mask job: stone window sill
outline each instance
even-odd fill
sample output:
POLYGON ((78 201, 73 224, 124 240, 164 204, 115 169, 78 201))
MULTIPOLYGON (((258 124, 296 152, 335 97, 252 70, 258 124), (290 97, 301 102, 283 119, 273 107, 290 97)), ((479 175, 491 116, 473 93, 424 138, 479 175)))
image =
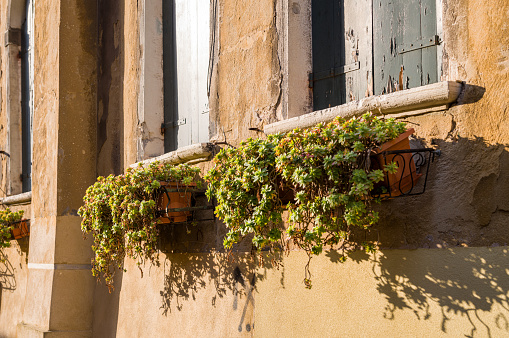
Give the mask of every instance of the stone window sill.
POLYGON ((378 115, 390 115, 390 117, 414 116, 436 111, 447 110, 450 104, 456 101, 462 89, 462 82, 445 81, 437 83, 378 96, 371 96, 360 100, 314 112, 289 119, 266 125, 264 129, 265 134, 272 134, 280 132, 287 132, 297 128, 308 128, 320 123, 324 123, 332 121, 335 117, 339 116, 347 118, 358 116, 370 111, 378 115))
POLYGON ((213 155, 215 146, 211 143, 199 143, 183 147, 178 149, 174 151, 166 153, 160 156, 152 158, 132 164, 130 167, 147 166, 152 163, 157 161, 161 163, 174 164, 186 163, 191 164, 195 164, 201 162, 210 160, 213 155))
POLYGON ((29 204, 31 203, 32 193, 30 190, 29 192, 27 192, 15 195, 8 196, 0 199, 0 203, 6 205, 16 205, 29 204))

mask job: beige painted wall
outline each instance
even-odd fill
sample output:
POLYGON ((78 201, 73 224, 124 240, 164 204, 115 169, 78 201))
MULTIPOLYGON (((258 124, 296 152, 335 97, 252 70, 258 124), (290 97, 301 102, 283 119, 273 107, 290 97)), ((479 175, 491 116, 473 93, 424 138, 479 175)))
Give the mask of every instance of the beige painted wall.
MULTIPOLYGON (((93 293, 94 306, 84 314, 76 312, 85 328, 93 321, 93 337, 222 336, 394 336, 509 336, 508 265, 509 221, 507 195, 509 188, 508 124, 509 70, 509 3, 505 0, 443 0, 444 80, 464 80, 466 85, 457 105, 445 111, 405 119, 416 129, 414 144, 440 147, 443 155, 433 164, 426 194, 382 203, 382 222, 368 235, 381 240, 382 250, 372 258, 360 253, 344 264, 337 263, 337 254, 330 252, 312 260, 313 288, 307 291, 302 284, 306 254, 296 251, 274 263, 267 259, 262 267, 249 253, 249 243, 239 247, 239 252, 228 258, 220 247, 225 229, 222 224, 203 224, 187 233, 184 228, 166 232, 159 266, 144 266, 142 274, 131 260, 126 261, 127 272, 116 274, 116 291, 109 295, 104 285, 93 286, 87 270, 58 280, 44 277, 46 284, 41 284, 35 275, 29 292, 25 291, 28 280, 26 252, 18 253, 18 246, 2 251, 10 263, 1 282, 0 336, 13 337, 22 318, 47 324, 52 300, 52 314, 68 312, 77 291, 82 297, 77 300, 88 307, 93 293), (53 284, 63 288, 61 293, 48 292, 53 284), (16 290, 7 288, 15 280, 16 290)), ((94 21, 93 10, 65 1, 65 20, 61 21, 62 8, 47 0, 36 2, 36 48, 34 175, 32 214, 36 221, 28 258, 33 263, 87 264, 89 251, 79 237, 79 219, 75 215, 85 188, 96 173, 105 174, 121 171, 138 158, 140 70, 141 66, 140 7, 137 2, 108 2, 108 14, 94 21), (82 121, 88 126, 85 131, 73 127, 82 121), (79 26, 71 25, 76 16, 79 26), (81 49, 72 48, 77 40, 81 49), (99 131, 92 126, 97 119, 99 131)), ((211 137, 237 145, 242 139, 260 135, 247 129, 280 120, 284 114, 284 60, 281 53, 280 0, 247 1, 219 0, 218 52, 215 59, 210 100, 211 137)), ((1 53, 0 149, 5 143, 5 53, 1 53)), ((7 0, 1 0, 0 31, 6 30, 5 11, 7 0)), ((7 187, 5 165, 2 161, 2 187, 7 187)))
MULTIPOLYGON (((24 310, 28 276, 29 237, 18 240, 10 240, 11 247, 1 249, 0 254, 0 337, 16 337, 17 324, 21 322, 24 310)), ((10 209, 16 211, 23 209, 26 218, 30 218, 30 206, 11 206, 10 209)))
MULTIPOLYGON (((94 321, 94 333, 98 336, 261 336, 328 336, 361 337, 371 335, 397 337, 420 336, 509 336, 509 316, 507 263, 509 235, 507 229, 506 194, 509 178, 505 172, 509 164, 506 145, 509 140, 506 124, 509 64, 509 27, 506 23, 509 5, 506 1, 489 2, 468 0, 448 0, 443 3, 444 29, 444 80, 464 80, 466 85, 457 105, 448 110, 406 119, 416 130, 414 145, 439 147, 444 155, 432 166, 426 194, 382 203, 382 223, 368 235, 381 240, 383 250, 371 257, 359 253, 344 264, 337 263, 337 254, 333 252, 312 259, 313 288, 307 291, 302 283, 306 256, 301 252, 292 252, 274 266, 269 259, 262 268, 250 255, 235 254, 228 260, 223 253, 211 254, 212 249, 221 251, 221 236, 226 229, 220 224, 186 234, 184 230, 173 230, 174 254, 161 253, 161 266, 143 267, 143 275, 131 260, 126 261, 127 272, 117 274, 117 289, 110 296, 101 285, 96 290, 94 321), (191 244, 199 232, 204 232, 203 241, 206 245, 191 244)), ((247 129, 282 119, 282 71, 278 50, 280 35, 276 8, 282 4, 275 1, 244 2, 221 0, 219 4, 219 55, 215 65, 211 98, 211 133, 216 139, 234 144, 245 138, 260 136, 247 129)), ((134 131, 137 105, 135 96, 139 69, 138 37, 136 8, 126 5, 124 34, 126 43, 124 101, 126 130, 134 131)), ((126 163, 133 162, 135 157, 134 137, 126 134, 126 163)))
MULTIPOLYGON (((164 337, 233 337, 237 336, 278 337, 322 336, 335 337, 367 337, 458 336, 495 337, 509 336, 509 317, 507 260, 509 255, 507 247, 490 248, 421 249, 413 250, 383 250, 372 256, 359 253, 346 263, 338 263, 338 253, 332 252, 312 260, 313 286, 311 290, 305 289, 303 284, 305 253, 293 251, 279 262, 279 268, 266 258, 265 265, 260 267, 257 260, 247 254, 233 255, 229 261, 225 254, 173 254, 161 258, 161 267, 143 267, 143 276, 132 261, 127 262, 128 272, 124 274, 116 294, 102 297, 119 298, 117 321, 94 332, 97 337, 164 337)), ((112 315, 102 311, 100 320, 105 321, 112 315)))

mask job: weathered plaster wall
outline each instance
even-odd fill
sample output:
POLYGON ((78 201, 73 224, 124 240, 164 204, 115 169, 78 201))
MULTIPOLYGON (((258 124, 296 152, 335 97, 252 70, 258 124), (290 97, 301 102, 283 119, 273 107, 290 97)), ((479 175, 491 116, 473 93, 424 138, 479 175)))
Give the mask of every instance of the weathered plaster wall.
MULTIPOLYGON (((4 248, 0 250, 0 337, 16 337, 17 324, 21 322, 25 305, 26 288, 28 276, 29 236, 19 240, 11 240, 11 248, 4 248)), ((30 218, 30 205, 12 206, 9 208, 14 211, 23 210, 26 218, 30 218)))
MULTIPOLYGON (((118 321, 101 326, 101 330, 94 330, 94 335, 103 337, 136 336, 140 337, 185 336, 229 337, 238 336, 268 337, 323 336, 353 337, 378 336, 404 337, 425 335, 430 337, 447 336, 501 337, 509 335, 507 320, 509 316, 507 293, 509 287, 506 269, 509 252, 506 247, 493 248, 420 249, 416 250, 382 250, 372 257, 358 252, 348 263, 339 263, 337 251, 312 259, 313 286, 311 290, 305 289, 302 281, 307 258, 304 252, 292 252, 276 264, 266 257, 264 265, 248 254, 178 254, 162 255, 160 268, 146 266, 140 271, 132 260, 126 262, 127 270, 113 295, 104 297, 119 297, 118 321)), ((104 322, 113 315, 103 310, 101 320, 104 322)))
POLYGON ((123 82, 124 66, 124 3, 120 1, 101 1, 99 2, 98 71, 98 119, 97 142, 98 151, 97 162, 99 175, 119 174, 123 172, 123 131, 123 94, 124 86, 123 82))
POLYGON ((92 306, 94 283, 88 268, 91 256, 90 241, 84 243, 79 226, 81 220, 77 214, 85 189, 96 179, 97 71, 97 4, 93 2, 82 2, 70 0, 55 1, 39 1, 35 3, 35 19, 34 66, 36 70, 34 89, 34 141, 32 203, 32 223, 30 241, 29 274, 23 322, 18 324, 18 336, 42 335, 43 332, 62 331, 70 335, 76 332, 86 336, 90 335, 92 327, 92 306))
MULTIPOLYGON (((299 336, 397 336, 505 336, 509 335, 509 316, 507 263, 509 238, 506 194, 509 184, 508 166, 507 99, 509 92, 509 25, 506 20, 509 10, 508 1, 444 0, 444 80, 463 80, 466 84, 458 104, 448 110, 406 119, 416 131, 414 145, 437 146, 443 154, 432 166, 425 195, 382 202, 382 222, 368 236, 381 240, 382 250, 373 257, 358 252, 347 263, 338 264, 338 253, 331 251, 312 260, 313 288, 307 291, 302 282, 307 258, 303 252, 292 252, 280 261, 265 260, 263 265, 247 253, 249 245, 239 247, 240 251, 227 258, 221 251, 221 237, 226 230, 221 224, 168 231, 164 239, 172 244, 160 256, 160 266, 144 266, 141 273, 132 260, 126 260, 127 273, 117 273, 115 291, 110 296, 103 285, 96 289, 94 313, 94 334, 103 337, 126 336, 299 336)), ((282 71, 277 11, 278 2, 270 0, 247 2, 219 0, 219 37, 211 88, 211 132, 216 140, 236 144, 245 138, 259 135, 247 129, 282 119, 282 71)), ((125 164, 136 160, 136 137, 140 65, 139 6, 126 2, 124 14, 125 53, 123 98, 124 116, 125 164)))
POLYGON ((229 0, 220 0, 219 5, 220 10, 219 21, 219 59, 217 65, 217 83, 211 94, 211 125, 216 129, 211 131, 213 136, 219 140, 235 144, 244 138, 257 136, 256 132, 248 130, 248 128, 261 128, 263 124, 273 122, 282 117, 280 101, 282 93, 281 85, 282 81, 281 65, 278 55, 278 36, 276 28, 276 0, 267 0, 252 2, 241 2, 229 0))
MULTIPOLYGON (((126 260, 127 272, 116 274, 116 290, 111 296, 103 285, 96 286, 91 307, 93 284, 88 270, 59 275, 34 269, 28 282, 27 255, 22 242, 13 242, 13 248, 0 251, 8 260, 0 265, 0 271, 5 271, 0 302, 0 335, 14 336, 19 322, 50 324, 67 328, 63 315, 72 315, 79 319, 75 324, 89 332, 91 320, 95 337, 219 336, 400 336, 439 335, 509 336, 507 245, 509 241, 507 191, 509 187, 507 100, 509 92, 509 5, 508 1, 444 0, 444 80, 463 80, 467 85, 457 105, 449 110, 406 119, 416 130, 414 144, 438 146, 443 154, 432 167, 426 194, 382 203, 382 223, 369 235, 381 239, 383 249, 373 257, 358 253, 345 264, 337 263, 337 253, 329 252, 312 260, 313 288, 307 291, 302 283, 306 258, 303 252, 292 252, 280 261, 266 260, 263 266, 245 251, 227 256, 221 252, 221 237, 226 230, 221 224, 169 231, 160 266, 143 266, 143 275, 132 260, 126 260), (52 290, 62 291, 52 304, 52 290)), ((139 27, 142 2, 99 1, 99 9, 104 9, 96 23, 92 8, 74 1, 36 1, 35 96, 33 206, 31 213, 35 220, 28 259, 34 263, 87 264, 90 253, 79 235, 79 220, 75 214, 86 186, 92 183, 96 174, 118 173, 137 159, 137 150, 141 44, 139 27)), ((216 139, 234 144, 259 134, 248 129, 283 118, 281 49, 276 0, 248 1, 219 0, 218 48, 211 90, 211 130, 216 139)), ((5 52, 1 45, 0 150, 5 138, 5 52)), ((0 1, 0 29, 5 31, 5 0, 0 1)), ((5 165, 2 161, 2 188, 6 184, 5 165)))
POLYGON ((382 204, 384 214, 378 231, 387 247, 411 247, 497 246, 509 244, 507 191, 509 187, 509 178, 507 171, 509 164, 508 146, 509 142, 508 102, 509 88, 509 24, 507 20, 509 12, 509 3, 505 1, 490 2, 470 0, 444 1, 444 78, 465 81, 464 90, 455 106, 446 111, 406 119, 416 131, 417 144, 438 147, 443 154, 433 166, 425 195, 412 198, 405 198, 382 204))
POLYGON ((136 162, 137 156, 138 107, 139 91, 139 86, 141 66, 141 58, 140 37, 139 25, 141 12, 138 7, 143 5, 139 2, 126 2, 124 6, 124 39, 125 43, 124 80, 123 100, 124 112, 124 164, 128 165, 136 162))
MULTIPOLYGON (((19 240, 11 240, 11 248, 4 248, 0 250, 0 337, 16 337, 17 323, 21 322, 24 310, 28 270, 29 237, 19 240)), ((9 74, 7 67, 10 57, 13 64, 20 66, 19 60, 15 55, 16 46, 6 48, 4 39, 2 35, 0 47, 0 150, 8 151, 9 142, 8 138, 9 120, 8 115, 9 109, 15 109, 14 105, 9 105, 7 101, 7 74, 9 74)), ((0 196, 5 197, 11 186, 9 171, 9 162, 7 157, 2 155, 0 159, 0 196)), ((4 0, 0 2, 0 31, 5 32, 9 25, 9 18, 8 1, 4 0)), ((26 219, 31 217, 30 205, 22 206, 9 206, 12 211, 24 210, 26 219)), ((18 80, 11 84, 11 90, 19 84, 18 80)), ((19 134, 19 130, 12 131, 19 134)), ((20 107, 19 102, 16 107, 20 107)))
MULTIPOLYGON (((0 95, 0 149, 4 150, 7 146, 7 125, 8 121, 7 114, 7 100, 4 99, 7 97, 6 75, 4 75, 6 70, 4 65, 8 62, 4 40, 3 38, 0 47, 0 69, 2 70, 0 73, 0 84, 1 82, 0 95)), ((6 191, 8 184, 8 178, 7 171, 8 173, 7 158, 3 156, 0 159, 1 170, 0 171, 0 186, 6 191)), ((8 2, 4 0, 0 2, 0 27, 4 32, 7 28, 7 8, 8 2)))

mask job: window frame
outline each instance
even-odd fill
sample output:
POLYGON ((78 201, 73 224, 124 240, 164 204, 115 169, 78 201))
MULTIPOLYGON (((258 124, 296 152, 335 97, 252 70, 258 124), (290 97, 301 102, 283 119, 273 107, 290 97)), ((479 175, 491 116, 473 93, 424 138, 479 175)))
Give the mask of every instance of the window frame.
POLYGON ((4 41, 7 63, 5 80, 7 120, 7 141, 5 150, 8 155, 7 164, 7 183, 6 192, 8 196, 26 195, 31 189, 31 176, 33 140, 33 130, 32 126, 33 116, 33 53, 33 34, 29 35, 27 64, 23 65, 20 59, 22 48, 22 29, 28 15, 29 31, 33 33, 33 23, 34 11, 33 0, 11 0, 8 5, 7 26, 9 27, 4 36, 4 41), (29 95, 23 95, 22 89, 27 89, 29 95), (30 179, 27 185, 27 180, 23 181, 23 174, 30 179), (29 75, 23 77, 27 70, 29 75))
MULTIPOLYGON (((165 122, 165 100, 163 54, 164 47, 163 42, 163 0, 155 1, 142 0, 140 8, 139 24, 140 56, 139 91, 137 112, 136 149, 135 162, 140 162, 156 158, 171 157, 171 155, 163 156, 170 153, 165 151, 165 135, 166 131, 165 122)), ((213 10, 210 8, 209 13, 213 10)))
MULTIPOLYGON (((313 92, 309 85, 309 76, 313 73, 312 54, 312 0, 279 0, 276 8, 277 28, 280 36, 278 50, 278 54, 281 61, 283 80, 283 91, 282 103, 283 119, 288 119, 318 111, 313 109, 313 92)), ((444 45, 443 41, 437 47, 438 82, 450 80, 444 74, 442 58, 444 45)), ((437 35, 442 38, 443 34, 442 19, 442 0, 436 0, 436 15, 437 35)), ((385 96, 370 92, 368 96, 385 96)), ((360 97, 352 102, 358 102, 366 98, 360 97)))

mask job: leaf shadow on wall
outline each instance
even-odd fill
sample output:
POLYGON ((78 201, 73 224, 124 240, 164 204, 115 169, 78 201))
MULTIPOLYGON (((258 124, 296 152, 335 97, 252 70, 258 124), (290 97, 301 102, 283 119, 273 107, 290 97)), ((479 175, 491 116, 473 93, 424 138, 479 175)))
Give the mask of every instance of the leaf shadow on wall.
POLYGON ((17 286, 14 268, 9 260, 7 255, 0 249, 0 307, 2 300, 2 294, 4 290, 12 292, 16 290, 17 286))
POLYGON ((481 137, 465 138, 453 133, 456 128, 454 120, 447 140, 432 140, 443 153, 431 167, 426 192, 421 196, 399 198, 381 205, 381 223, 376 227, 383 249, 419 249, 415 251, 383 250, 377 254, 373 267, 378 290, 388 300, 383 316, 391 321, 404 312, 412 311, 418 320, 437 320, 437 311, 440 311, 440 330, 447 334, 458 332, 458 323, 467 324, 460 328, 466 337, 509 335, 509 264, 508 242, 509 200, 506 195, 509 190, 509 146, 504 144, 491 144, 481 137))
POLYGON ((452 333, 450 327, 459 316, 467 320, 470 326, 465 328, 465 337, 482 336, 492 337, 509 334, 509 271, 506 264, 500 263, 509 261, 509 250, 505 248, 480 248, 473 253, 471 249, 462 248, 433 250, 423 249, 410 252, 389 251, 377 254, 373 267, 378 291, 385 296, 388 303, 384 310, 384 318, 391 320, 395 319, 399 311, 408 310, 412 311, 418 320, 430 320, 436 307, 441 309, 441 330, 445 333, 452 333), (424 250, 429 251, 423 255, 424 250))
MULTIPOLYGON (((10 262, 7 255, 0 249, 0 284, 2 290, 12 291, 16 290, 17 286, 16 280, 14 272, 14 268, 10 262)), ((1 292, 0 295, 1 297, 1 292)))
MULTIPOLYGON (((161 246, 166 255, 165 260, 161 263, 164 270, 164 287, 160 292, 162 314, 166 315, 173 310, 181 311, 188 300, 197 301, 201 290, 214 288, 213 296, 210 301, 213 307, 223 298, 233 296, 232 309, 242 311, 242 317, 239 330, 244 329, 243 320, 250 316, 248 312, 254 310, 254 300, 253 295, 256 291, 256 283, 265 278, 265 270, 280 266, 280 257, 264 257, 262 261, 259 255, 255 255, 251 253, 250 239, 247 239, 234 248, 232 254, 225 253, 222 247, 222 237, 216 233, 226 232, 225 226, 218 221, 217 226, 213 220, 207 222, 200 222, 195 226, 176 225, 162 234, 161 246), (241 301, 246 306, 239 305, 241 301)), ((252 328, 253 323, 247 323, 245 329, 249 332, 252 328)), ((211 294, 207 290, 204 294, 211 294)))

